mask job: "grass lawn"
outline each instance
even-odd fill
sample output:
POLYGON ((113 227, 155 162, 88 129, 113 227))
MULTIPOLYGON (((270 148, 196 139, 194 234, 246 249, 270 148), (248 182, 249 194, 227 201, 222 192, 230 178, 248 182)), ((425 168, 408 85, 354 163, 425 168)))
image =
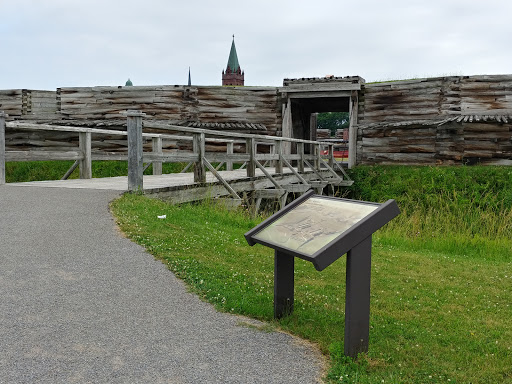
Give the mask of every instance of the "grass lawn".
POLYGON ((273 251, 260 245, 249 247, 242 236, 263 218, 252 219, 243 212, 229 212, 209 204, 174 206, 138 195, 126 195, 111 205, 123 232, 164 262, 198 294, 224 311, 246 315, 267 321, 272 325, 313 341, 331 359, 327 382, 360 383, 512 383, 512 231, 509 219, 512 211, 512 169, 473 167, 446 168, 414 167, 361 167, 354 170, 351 176, 357 181, 348 196, 377 202, 396 197, 403 213, 373 236, 370 341, 369 352, 354 361, 343 357, 345 262, 342 258, 322 272, 317 272, 311 264, 297 259, 295 271, 295 310, 293 315, 277 322, 273 320, 273 251), (167 214, 164 220, 156 217, 167 214))
MULTIPOLYGON (((74 161, 29 161, 25 162, 6 162, 6 183, 48 180, 58 180, 62 178, 67 171, 73 165, 74 161)), ((127 161, 92 161, 92 177, 104 177, 127 176, 128 172, 127 161)), ((163 165, 163 173, 174 173, 179 172, 187 165, 183 163, 167 163, 163 165)), ((79 170, 77 167, 70 176, 69 179, 75 179, 79 178, 79 170)), ((152 174, 152 165, 143 173, 146 174, 152 174)))
MULTIPOLYGON (((112 209, 122 229, 130 238, 144 246, 187 283, 192 290, 221 310, 250 316, 267 321, 270 328, 280 328, 315 342, 330 360, 330 369, 325 381, 332 383, 512 383, 512 167, 428 167, 374 166, 356 168, 349 171, 356 184, 340 193, 345 197, 380 202, 395 198, 402 213, 373 236, 370 336, 369 352, 354 361, 343 356, 344 319, 345 257, 341 258, 322 272, 317 272, 310 263, 297 259, 295 270, 295 310, 293 315, 277 322, 273 320, 273 251, 262 246, 249 247, 242 235, 264 218, 251 219, 245 212, 229 212, 210 204, 174 206, 138 195, 126 195, 112 203, 112 209), (167 214, 163 221, 156 216, 167 214)), ((6 164, 7 182, 60 179, 73 162, 27 162, 6 164)), ((93 162, 93 178, 126 175, 126 162, 93 162)), ((180 171, 176 169, 171 165, 164 166, 164 173, 180 171)))

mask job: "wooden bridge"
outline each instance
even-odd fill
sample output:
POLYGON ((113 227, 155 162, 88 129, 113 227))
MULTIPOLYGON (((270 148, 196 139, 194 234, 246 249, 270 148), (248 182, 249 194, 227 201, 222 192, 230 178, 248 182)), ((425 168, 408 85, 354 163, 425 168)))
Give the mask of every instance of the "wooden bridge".
POLYGON ((24 184, 54 187, 105 189, 125 191, 138 191, 179 203, 210 198, 228 197, 235 204, 240 203, 245 195, 250 194, 258 206, 263 198, 279 199, 284 204, 289 193, 302 193, 314 188, 318 193, 339 186, 350 186, 352 182, 340 164, 334 158, 334 143, 184 127, 143 119, 144 114, 137 111, 127 111, 126 131, 17 122, 5 122, 5 116, 0 111, 0 184, 5 184, 5 161, 74 160, 74 164, 60 181, 33 182, 24 184), (78 147, 59 150, 6 150, 5 128, 20 130, 73 133, 78 135, 78 147), (128 177, 92 178, 92 160, 119 160, 128 161, 128 177), (101 150, 103 143, 115 136, 126 144, 125 150, 112 152, 101 150), (187 164, 181 173, 162 174, 162 163, 177 162, 187 164), (79 166, 80 180, 65 180, 79 166), (142 175, 151 164, 153 175, 142 175))

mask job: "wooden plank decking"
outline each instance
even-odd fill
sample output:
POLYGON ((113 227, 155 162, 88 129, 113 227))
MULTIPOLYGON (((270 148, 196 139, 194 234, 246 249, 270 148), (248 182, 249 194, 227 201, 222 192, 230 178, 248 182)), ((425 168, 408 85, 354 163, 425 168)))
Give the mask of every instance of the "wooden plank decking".
MULTIPOLYGON (((128 191, 128 180, 127 176, 120 176, 118 177, 62 180, 39 181, 16 183, 10 183, 7 185, 58 188, 98 189, 120 191, 124 192, 128 191)), ((144 175, 143 180, 144 193, 153 193, 160 190, 176 187, 181 188, 191 188, 202 185, 194 181, 194 175, 191 171, 187 173, 178 173, 158 175, 144 175)), ((247 180, 246 170, 235 170, 233 171, 218 171, 226 181, 230 182, 238 180, 247 180)), ((207 184, 213 184, 219 182, 212 173, 207 172, 207 184)), ((264 176, 262 171, 256 170, 257 177, 264 176)))
MULTIPOLYGON (((143 133, 143 115, 137 111, 127 111, 127 131, 114 131, 99 129, 14 122, 5 123, 5 115, 0 115, 0 133, 4 134, 6 125, 11 129, 56 132, 72 132, 78 135, 79 146, 70 152, 56 151, 6 151, 2 135, 0 142, 0 171, 4 170, 5 160, 14 161, 41 160, 41 153, 47 154, 43 159, 76 160, 64 178, 78 165, 80 172, 80 180, 45 181, 13 184, 21 186, 58 188, 98 189, 137 192, 141 191, 148 195, 165 199, 177 203, 229 196, 234 203, 246 200, 245 196, 256 199, 282 197, 284 201, 289 193, 302 193, 314 188, 320 194, 326 186, 347 186, 353 183, 334 157, 334 144, 299 139, 206 130, 202 129, 178 127, 167 124, 145 123, 144 127, 162 129, 167 132, 178 130, 180 134, 143 133), (92 160, 112 160, 128 160, 128 177, 92 178, 92 160), (117 134, 126 138, 127 153, 92 153, 92 134, 98 136, 117 134), (195 172, 161 175, 163 162, 186 162, 195 172), (163 151, 163 139, 170 140, 185 140, 189 144, 182 149, 163 151), (142 176, 144 163, 153 165, 153 175, 142 176), (206 152, 211 142, 226 145, 220 150, 206 152), (234 153, 234 141, 242 145, 246 152, 234 153), (212 164, 224 164, 227 170, 218 172, 212 164), (144 140, 151 140, 151 152, 144 150, 144 140), (241 170, 231 170, 237 162, 247 167, 241 170), (291 148, 292 144, 296 147, 296 154, 284 149, 285 145, 291 148), (304 148, 310 146, 307 154, 304 148)), ((0 184, 5 184, 5 173, 0 173, 0 184)))
MULTIPOLYGON (((206 183, 194 182, 194 174, 190 172, 159 175, 145 175, 143 181, 144 194, 149 196, 162 198, 177 203, 200 200, 205 198, 228 197, 230 193, 210 171, 206 173, 206 183)), ((62 180, 25 182, 21 183, 10 183, 6 185, 32 187, 57 188, 95 189, 112 190, 123 192, 128 192, 128 179, 125 175, 120 177, 62 180)), ((269 179, 262 171, 257 169, 255 177, 248 178, 245 170, 223 171, 218 172, 222 177, 237 193, 250 192, 274 187, 269 179)), ((270 168, 266 171, 271 174, 274 179, 290 191, 299 190, 301 186, 305 191, 313 186, 300 183, 299 179, 291 171, 279 174, 270 168)), ((300 177, 313 184, 318 176, 313 172, 303 172, 300 177)), ((351 181, 347 181, 348 186, 351 181)))

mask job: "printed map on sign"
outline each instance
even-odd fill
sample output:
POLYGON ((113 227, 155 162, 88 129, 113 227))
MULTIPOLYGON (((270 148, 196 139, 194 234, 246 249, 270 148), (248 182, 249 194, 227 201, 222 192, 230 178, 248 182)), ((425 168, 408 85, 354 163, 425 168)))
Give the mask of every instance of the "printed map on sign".
POLYGON ((301 204, 256 234, 253 238, 308 255, 312 255, 362 219, 378 208, 378 205, 363 203, 357 203, 334 199, 312 197, 301 204))

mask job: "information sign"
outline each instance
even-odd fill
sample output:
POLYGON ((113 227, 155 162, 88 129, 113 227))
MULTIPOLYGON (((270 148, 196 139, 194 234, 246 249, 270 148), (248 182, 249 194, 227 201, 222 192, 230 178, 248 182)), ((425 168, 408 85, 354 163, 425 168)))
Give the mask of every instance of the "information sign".
POLYGON ((275 250, 274 267, 274 317, 279 318, 293 313, 294 287, 294 256, 312 262, 316 269, 321 271, 347 253, 346 280, 345 328, 345 354, 354 357, 359 353, 368 351, 370 294, 371 254, 371 238, 373 233, 399 214, 398 206, 394 200, 389 200, 383 204, 315 195, 310 191, 245 234, 246 239, 251 246, 259 243, 275 250))
POLYGON ((253 235, 254 239, 262 243, 278 245, 291 251, 311 256, 328 245, 350 228, 378 208, 379 204, 352 202, 320 196, 313 196, 260 231, 253 235))

